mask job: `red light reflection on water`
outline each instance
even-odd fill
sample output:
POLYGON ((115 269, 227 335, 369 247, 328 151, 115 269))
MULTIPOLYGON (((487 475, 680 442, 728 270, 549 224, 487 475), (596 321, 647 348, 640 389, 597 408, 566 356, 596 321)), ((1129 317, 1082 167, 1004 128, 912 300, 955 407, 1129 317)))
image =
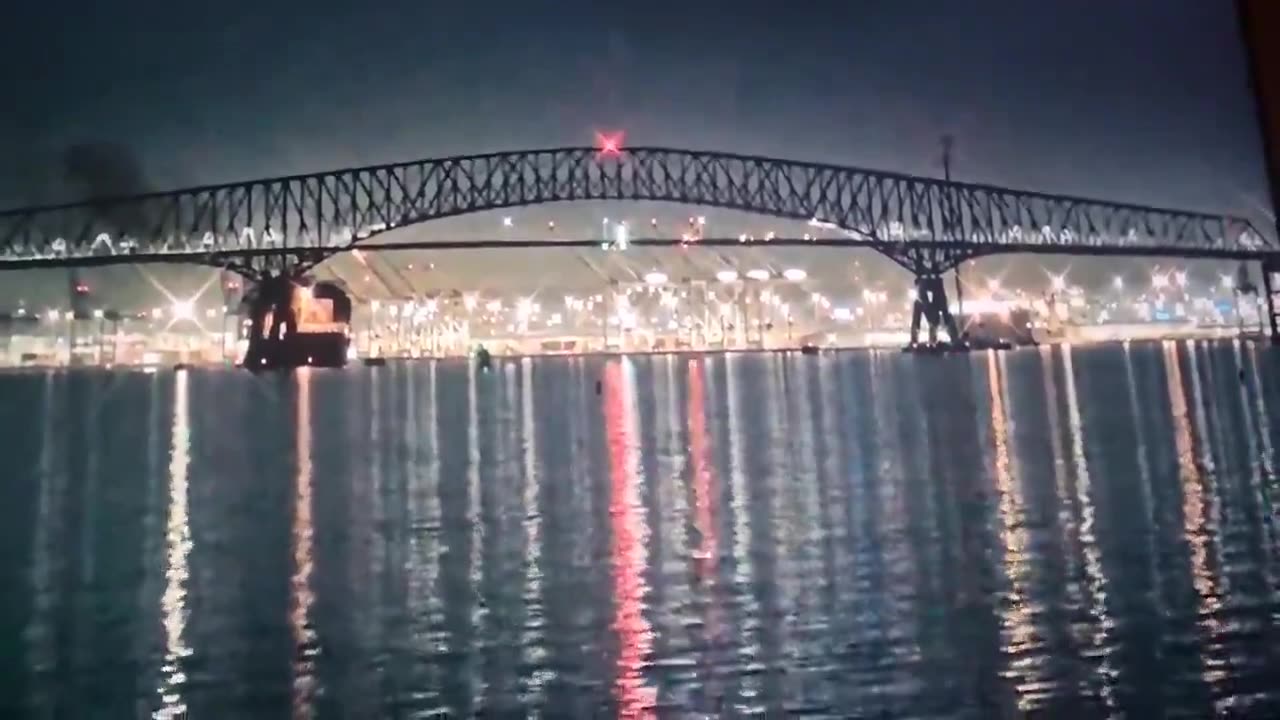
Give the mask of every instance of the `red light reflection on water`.
MULTIPOLYGON (((719 555, 716 510, 716 496, 717 480, 710 457, 711 450, 706 417, 706 393, 703 378, 703 363, 698 359, 688 361, 688 424, 693 475, 694 522, 702 541, 693 553, 697 576, 709 598, 707 605, 705 623, 708 646, 719 646, 724 625, 722 621, 720 604, 715 589, 716 574, 719 555)), ((703 680, 703 691, 709 697, 720 698, 724 692, 714 676, 715 660, 709 660, 703 680)))
POLYGON ((688 382, 689 393, 688 416, 695 510, 694 520, 702 541, 695 554, 700 580, 707 581, 714 577, 718 543, 713 494, 715 482, 712 465, 709 460, 709 446, 705 410, 705 392, 702 375, 702 364, 700 360, 691 360, 688 364, 689 373, 688 382))
POLYGON ((615 599, 614 629, 618 633, 619 645, 614 691, 620 718, 654 717, 656 690, 647 684, 642 671, 652 646, 652 631, 643 613, 647 586, 643 574, 647 560, 646 544, 649 532, 642 513, 637 489, 638 463, 637 435, 634 408, 635 393, 632 379, 617 362, 611 362, 604 368, 603 397, 611 486, 610 511, 612 535, 611 560, 615 599))

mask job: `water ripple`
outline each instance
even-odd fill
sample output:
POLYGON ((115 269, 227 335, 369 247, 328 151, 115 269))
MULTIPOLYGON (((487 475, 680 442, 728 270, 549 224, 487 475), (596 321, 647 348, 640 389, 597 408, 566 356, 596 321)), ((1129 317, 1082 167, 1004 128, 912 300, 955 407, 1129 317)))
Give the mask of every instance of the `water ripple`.
POLYGON ((745 354, 497 361, 490 372, 446 361, 258 378, 222 370, 144 374, 54 373, 0 378, 0 393, 25 405, 25 416, 1 415, 14 488, 2 511, 9 538, 0 626, 23 629, 4 683, 6 716, 386 717, 497 716, 1129 717, 1280 716, 1280 480, 1276 469, 1280 403, 1275 350, 1242 344, 1202 342, 1054 348, 941 359, 868 352, 827 355, 745 354))

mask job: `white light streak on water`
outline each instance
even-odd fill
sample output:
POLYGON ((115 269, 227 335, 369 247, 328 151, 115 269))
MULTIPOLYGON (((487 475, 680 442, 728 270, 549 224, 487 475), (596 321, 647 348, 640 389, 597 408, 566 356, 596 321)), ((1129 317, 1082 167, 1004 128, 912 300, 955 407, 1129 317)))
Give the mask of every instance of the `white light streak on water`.
POLYGON ((160 688, 161 706, 152 716, 158 720, 168 720, 185 716, 187 709, 182 693, 187 680, 181 661, 192 653, 184 637, 189 610, 186 604, 189 573, 188 560, 192 545, 188 512, 188 470, 190 463, 189 387, 190 373, 181 369, 175 375, 173 421, 169 473, 169 499, 166 529, 167 548, 166 563, 166 586, 161 601, 162 620, 165 631, 166 647, 160 688))

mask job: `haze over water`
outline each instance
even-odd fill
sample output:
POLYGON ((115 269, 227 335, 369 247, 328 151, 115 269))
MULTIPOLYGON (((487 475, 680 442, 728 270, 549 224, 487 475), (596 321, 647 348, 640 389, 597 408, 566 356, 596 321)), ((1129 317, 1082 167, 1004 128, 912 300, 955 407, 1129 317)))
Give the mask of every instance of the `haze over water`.
POLYGON ((1249 345, 1199 343, 1045 349, 937 358, 888 353, 760 354, 497 361, 489 374, 449 361, 257 377, 231 370, 0 375, 0 432, 5 496, 0 516, 0 716, 11 717, 405 717, 424 715, 667 716, 803 713, 835 717, 1014 717, 1037 710, 1054 717, 1280 716, 1280 554, 1276 444, 1280 444, 1280 354, 1249 345))

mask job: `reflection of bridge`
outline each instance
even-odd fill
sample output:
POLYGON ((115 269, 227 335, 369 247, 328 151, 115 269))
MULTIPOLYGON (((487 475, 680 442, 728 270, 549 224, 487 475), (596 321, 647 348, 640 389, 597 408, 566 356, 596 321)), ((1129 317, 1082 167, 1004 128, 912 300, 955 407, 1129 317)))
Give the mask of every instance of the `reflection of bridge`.
MULTIPOLYGON (((659 201, 733 209, 801 221, 817 220, 845 231, 846 239, 797 241, 791 244, 866 246, 883 253, 916 275, 919 291, 916 318, 950 326, 940 275, 967 259, 999 253, 1123 254, 1258 259, 1280 258, 1280 242, 1238 218, 1069 197, 845 167, 720 153, 636 147, 619 154, 602 154, 591 148, 562 148, 444 158, 9 211, 0 213, 0 269, 183 260, 229 268, 265 284, 272 278, 295 278, 325 259, 388 230, 436 219, 496 209, 575 200, 659 201)), ((492 246, 506 241, 422 244, 423 247, 492 246)))

